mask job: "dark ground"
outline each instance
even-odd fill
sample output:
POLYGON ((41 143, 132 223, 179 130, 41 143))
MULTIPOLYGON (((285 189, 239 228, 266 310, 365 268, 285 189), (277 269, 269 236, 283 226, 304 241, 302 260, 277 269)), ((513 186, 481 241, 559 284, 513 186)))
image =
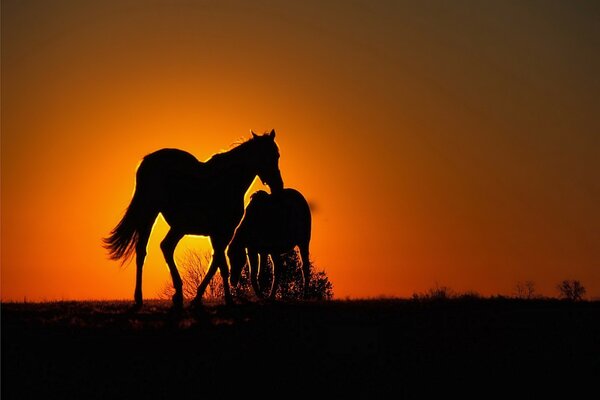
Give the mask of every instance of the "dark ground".
POLYGON ((138 313, 128 313, 129 302, 65 302, 30 304, 1 304, 2 363, 1 380, 2 399, 206 398, 213 393, 228 398, 237 393, 258 393, 267 397, 337 397, 348 394, 378 399, 382 396, 428 398, 433 396, 538 398, 544 394, 572 398, 589 390, 597 396, 600 380, 600 302, 569 303, 549 300, 524 301, 503 299, 439 301, 386 300, 259 304, 238 305, 234 307, 208 306, 201 312, 184 311, 182 315, 171 315, 167 302, 150 302, 138 313))

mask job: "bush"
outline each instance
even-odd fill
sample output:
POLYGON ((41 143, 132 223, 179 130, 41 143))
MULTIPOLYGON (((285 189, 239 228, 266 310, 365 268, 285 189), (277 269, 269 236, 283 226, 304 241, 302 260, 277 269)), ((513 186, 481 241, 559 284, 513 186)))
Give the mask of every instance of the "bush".
MULTIPOLYGON (((276 296, 277 299, 298 300, 303 298, 303 286, 304 282, 302 270, 302 263, 297 251, 293 251, 283 256, 282 268, 279 286, 276 296)), ((310 279, 308 293, 308 299, 317 300, 329 300, 333 298, 333 286, 324 270, 314 272, 314 266, 311 262, 310 272, 310 279)), ((260 271, 259 276, 259 285, 264 296, 268 296, 272 284, 273 274, 273 264, 271 259, 269 258, 266 271, 260 271)), ((248 265, 245 265, 243 272, 248 275, 248 265)))
POLYGON ((436 283, 435 287, 431 288, 425 293, 414 293, 412 297, 415 300, 422 301, 426 300, 427 301, 436 301, 447 300, 451 298, 455 297, 455 295, 451 288, 444 286, 440 286, 436 283))
POLYGON ((534 299, 538 297, 535 291, 535 284, 532 280, 528 280, 523 282, 518 282, 515 286, 515 290, 514 297, 518 299, 524 299, 529 300, 534 299))
MULTIPOLYGON (((190 300, 196 296, 197 288, 202 281, 210 264, 211 256, 208 252, 199 252, 188 250, 178 261, 179 268, 183 283, 184 298, 190 300)), ((276 298, 281 299, 294 300, 303 299, 303 276, 301 268, 301 262, 297 252, 293 251, 284 256, 282 276, 276 298)), ((311 263, 311 277, 309 287, 309 299, 320 300, 329 300, 333 298, 333 286, 324 270, 313 272, 313 266, 311 263)), ((238 286, 232 289, 232 294, 241 299, 247 299, 253 296, 248 265, 243 268, 238 286)), ((208 286, 203 299, 214 300, 219 300, 223 298, 223 286, 220 274, 216 273, 208 286)), ((266 289, 267 296, 271 286, 273 277, 272 262, 269 260, 267 269, 259 274, 259 286, 266 289)), ((174 289, 171 280, 165 284, 158 297, 162 299, 171 299, 174 293, 174 289)))
POLYGON ((559 293, 559 298, 570 301, 578 301, 582 300, 586 292, 585 288, 580 281, 576 280, 564 280, 557 285, 559 293))
MULTIPOLYGON (((184 298, 188 300, 193 299, 196 295, 198 287, 202 281, 210 264, 212 256, 207 252, 200 252, 187 250, 182 257, 178 258, 177 263, 183 284, 183 290, 184 298)), ((207 288, 204 295, 204 299, 213 300, 223 299, 223 288, 221 275, 217 272, 212 279, 207 288)), ((169 280, 157 296, 162 299, 171 299, 175 291, 171 280, 169 280)))

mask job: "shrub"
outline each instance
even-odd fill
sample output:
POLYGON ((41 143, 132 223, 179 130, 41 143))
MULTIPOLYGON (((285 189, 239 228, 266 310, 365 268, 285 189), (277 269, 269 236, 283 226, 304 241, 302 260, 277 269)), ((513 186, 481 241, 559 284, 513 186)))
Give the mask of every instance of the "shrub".
POLYGON ((578 301, 582 300, 586 292, 585 288, 580 281, 576 280, 564 280, 557 285, 559 293, 559 298, 561 298, 570 301, 578 301))
POLYGON ((514 297, 518 299, 525 299, 530 300, 538 297, 535 291, 535 284, 532 280, 528 280, 523 282, 517 282, 515 289, 514 297))
POLYGON ((447 300, 451 298, 455 297, 455 295, 451 288, 444 286, 440 286, 436 283, 435 287, 431 288, 425 293, 414 293, 412 297, 414 300, 423 301, 423 300, 430 301, 438 301, 447 300))
MULTIPOLYGON (((179 268, 183 283, 183 292, 186 299, 192 299, 196 296, 197 288, 202 281, 210 264, 211 256, 208 252, 199 252, 188 250, 178 261, 179 268)), ((295 250, 284 256, 282 276, 276 298, 289 300, 302 299, 303 293, 303 277, 300 258, 295 250)), ((313 272, 313 266, 311 263, 311 277, 309 287, 309 299, 322 300, 329 300, 333 298, 333 286, 324 270, 313 272)), ((239 298, 244 299, 251 297, 254 293, 251 285, 248 264, 243 269, 238 286, 232 289, 232 294, 239 298)), ((223 286, 220 274, 216 273, 209 284, 203 298, 210 300, 218 300, 223 298, 223 286)), ((268 296, 273 276, 272 263, 269 259, 266 271, 260 271, 259 278, 259 286, 266 289, 264 294, 268 296)), ((158 297, 162 299, 170 299, 175 292, 171 281, 165 283, 158 297)))
MULTIPOLYGON (((277 299, 297 300, 303 298, 303 286, 304 282, 302 270, 302 263, 297 251, 292 251, 283 256, 282 264, 282 268, 279 286, 276 296, 277 299)), ((324 270, 315 272, 313 264, 311 262, 310 273, 310 279, 308 293, 308 299, 317 300, 329 300, 333 298, 333 286, 324 270)), ((259 285, 262 290, 263 295, 267 296, 272 285, 273 273, 273 264, 271 259, 269 258, 266 271, 260 271, 259 276, 259 285)), ((246 265, 243 272, 247 274, 248 265, 246 265)))

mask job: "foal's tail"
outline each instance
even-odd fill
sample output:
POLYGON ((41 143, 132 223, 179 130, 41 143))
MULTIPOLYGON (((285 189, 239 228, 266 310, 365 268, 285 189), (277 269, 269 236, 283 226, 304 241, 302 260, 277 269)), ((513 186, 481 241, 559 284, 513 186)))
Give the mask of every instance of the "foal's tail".
POLYGON ((143 202, 140 198, 139 191, 136 189, 132 200, 123 217, 117 225, 113 228, 108 237, 102 239, 104 248, 108 250, 109 258, 113 260, 121 260, 124 265, 133 255, 140 237, 140 224, 143 220, 144 209, 143 202))

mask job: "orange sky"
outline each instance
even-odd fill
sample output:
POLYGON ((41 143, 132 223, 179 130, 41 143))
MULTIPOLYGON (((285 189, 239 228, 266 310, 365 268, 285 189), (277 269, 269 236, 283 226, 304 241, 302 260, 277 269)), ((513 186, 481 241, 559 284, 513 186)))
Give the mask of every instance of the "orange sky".
MULTIPOLYGON (((314 206, 312 256, 317 267, 328 272, 337 297, 409 296, 438 284, 487 294, 511 294, 517 281, 534 280, 540 293, 554 295, 557 281, 568 278, 581 280, 591 296, 600 296, 600 79, 600 12, 597 2, 441 2, 301 1, 118 1, 91 2, 69 1, 2 1, 1 300, 132 298, 135 270, 107 260, 100 241, 119 220, 133 192, 135 168, 143 155, 163 147, 179 147, 204 160, 254 131, 276 130, 285 185, 300 190, 314 206)), ((158 244, 168 229, 161 219, 152 234, 144 278, 144 297, 154 297, 169 278, 158 244)), ((206 239, 185 238, 176 252, 208 246, 206 239)))

